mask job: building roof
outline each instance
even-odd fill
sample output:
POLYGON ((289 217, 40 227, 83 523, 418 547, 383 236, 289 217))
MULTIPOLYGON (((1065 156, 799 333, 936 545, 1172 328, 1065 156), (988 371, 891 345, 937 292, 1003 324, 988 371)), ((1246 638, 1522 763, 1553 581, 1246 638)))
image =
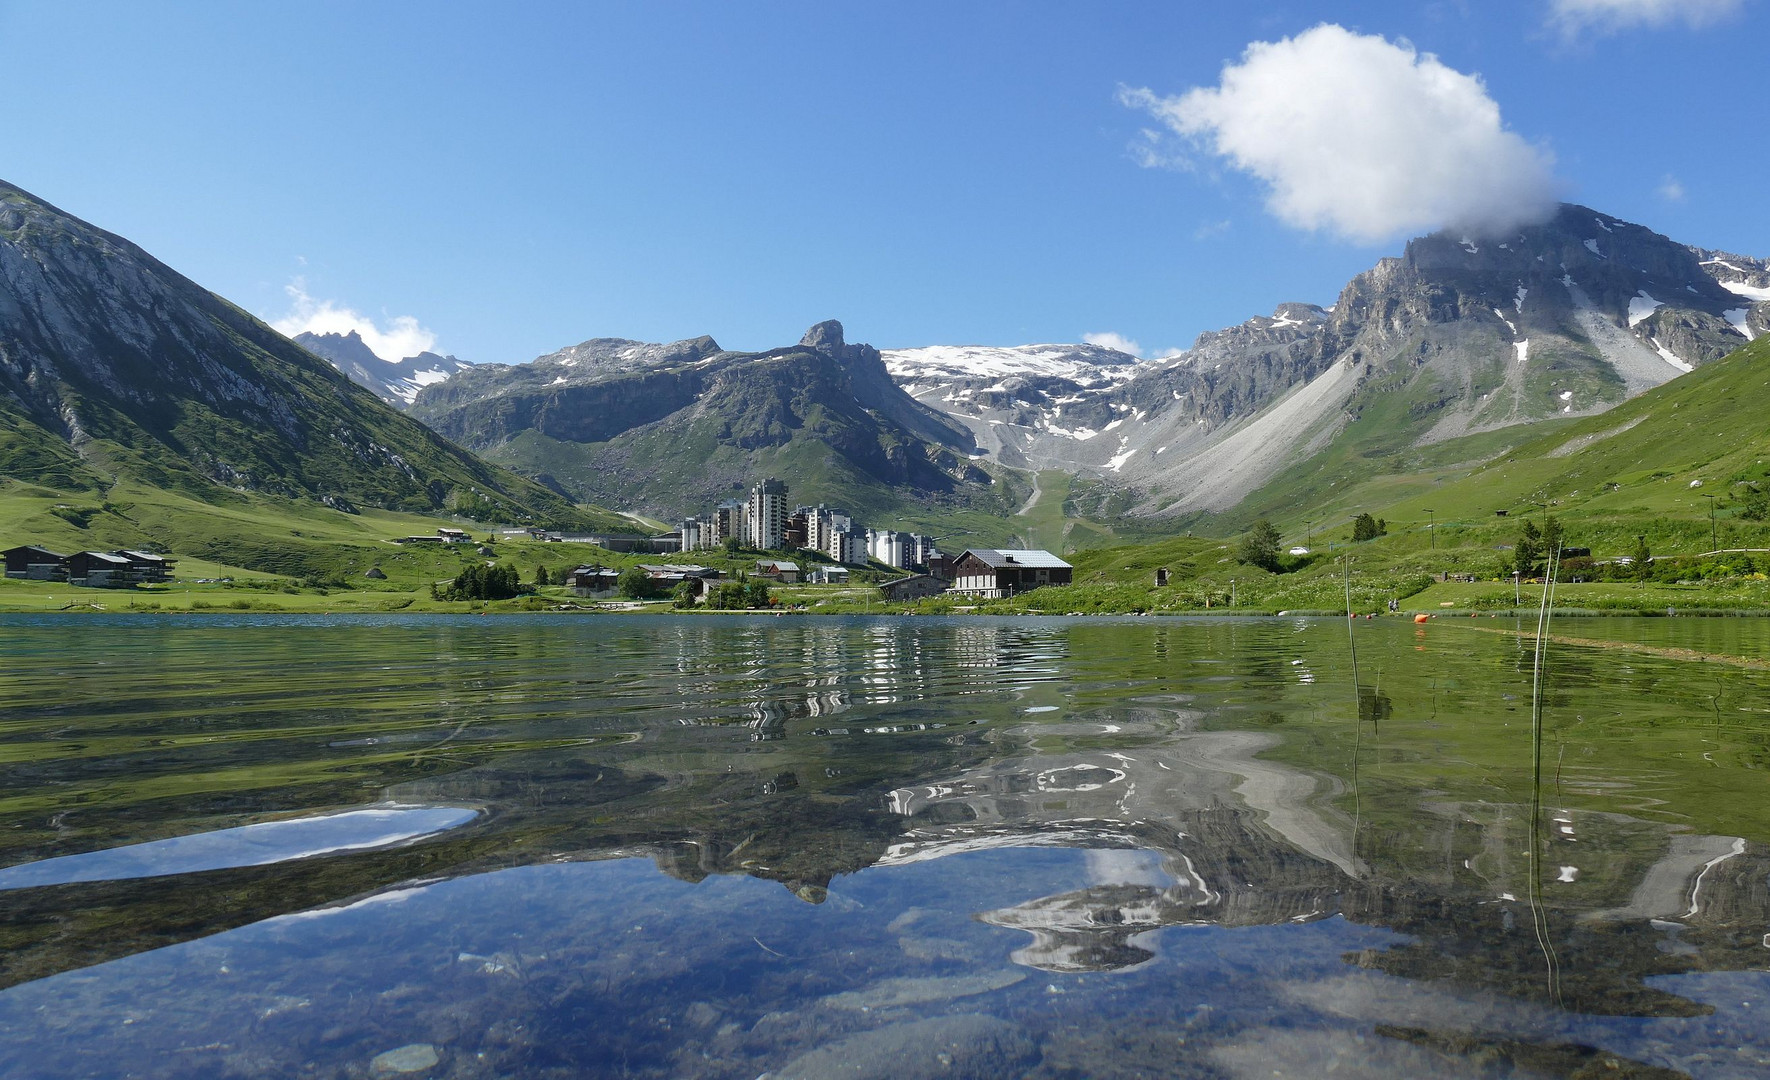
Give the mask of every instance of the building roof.
POLYGON ((973 556, 992 568, 1015 567, 1025 567, 1039 569, 1072 569, 1071 565, 1047 551, 1035 549, 969 549, 960 556, 961 560, 967 555, 973 556))
POLYGON ((0 555, 12 555, 16 553, 35 553, 48 556, 59 561, 68 558, 49 549, 34 545, 21 545, 2 551, 0 555))
POLYGON ((127 565, 129 561, 127 557, 114 553, 93 551, 81 552, 88 559, 95 559, 114 564, 127 565))
POLYGON ((786 560, 778 560, 766 559, 757 561, 758 567, 771 566, 780 571, 786 571, 795 572, 799 570, 798 565, 794 562, 786 560))

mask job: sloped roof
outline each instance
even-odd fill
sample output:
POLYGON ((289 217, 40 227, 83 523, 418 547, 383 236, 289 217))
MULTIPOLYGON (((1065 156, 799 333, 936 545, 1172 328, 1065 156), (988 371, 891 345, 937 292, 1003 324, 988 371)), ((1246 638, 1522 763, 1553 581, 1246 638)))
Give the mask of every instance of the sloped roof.
POLYGON ((974 556, 991 568, 1018 567, 1041 569, 1071 569, 1071 565, 1047 551, 1036 549, 969 549, 960 556, 961 560, 967 555, 974 556))

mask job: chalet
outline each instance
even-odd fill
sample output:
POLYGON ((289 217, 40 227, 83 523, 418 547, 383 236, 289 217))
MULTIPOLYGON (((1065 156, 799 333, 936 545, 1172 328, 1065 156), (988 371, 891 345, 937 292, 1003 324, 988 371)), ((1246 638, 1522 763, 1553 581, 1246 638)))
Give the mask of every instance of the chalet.
POLYGON ((399 544, 442 544, 446 542, 441 535, 410 535, 403 537, 395 538, 393 542, 399 544))
POLYGON ((4 559, 6 577, 15 579, 64 581, 68 578, 67 563, 68 557, 35 545, 22 545, 0 552, 4 559))
POLYGON ((71 584, 88 587, 125 587, 133 582, 126 581, 129 562, 126 557, 115 553, 91 551, 83 551, 70 556, 68 562, 68 578, 71 584))
POLYGON ((618 587, 619 572, 614 570, 597 566, 580 566, 567 575, 564 583, 573 590, 575 595, 588 598, 602 598, 614 595, 618 587))
POLYGON ((844 566, 821 566, 812 569, 807 576, 807 580, 816 583, 824 584, 847 585, 850 580, 850 570, 844 566))
POLYGON ((888 601, 909 601, 935 595, 946 591, 952 587, 952 582, 931 575, 921 574, 896 579, 882 583, 879 587, 884 599, 888 601))
POLYGON ((170 572, 176 561, 155 553, 132 550, 124 550, 117 553, 127 558, 130 563, 130 571, 137 583, 163 583, 170 580, 170 572))
POLYGON ((786 583, 795 583, 801 580, 801 569, 794 561, 766 559, 757 561, 755 575, 786 583))
POLYGON ((469 543, 470 537, 466 531, 452 528, 439 527, 436 532, 441 541, 446 544, 469 543))
POLYGON ((986 599, 1005 597, 1045 585, 1071 583, 1073 570, 1070 564, 1043 550, 1009 549, 970 549, 961 554, 955 564, 953 586, 956 590, 986 599))

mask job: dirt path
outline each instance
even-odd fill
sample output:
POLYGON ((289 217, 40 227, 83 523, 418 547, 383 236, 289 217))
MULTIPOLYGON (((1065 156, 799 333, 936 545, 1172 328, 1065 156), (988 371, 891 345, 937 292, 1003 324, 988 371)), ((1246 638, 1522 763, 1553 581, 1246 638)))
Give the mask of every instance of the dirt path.
POLYGON ((1035 470, 1033 474, 1033 491, 1025 505, 1017 511, 1017 516, 1027 516, 1037 505, 1043 493, 1039 478, 1039 472, 1035 470))

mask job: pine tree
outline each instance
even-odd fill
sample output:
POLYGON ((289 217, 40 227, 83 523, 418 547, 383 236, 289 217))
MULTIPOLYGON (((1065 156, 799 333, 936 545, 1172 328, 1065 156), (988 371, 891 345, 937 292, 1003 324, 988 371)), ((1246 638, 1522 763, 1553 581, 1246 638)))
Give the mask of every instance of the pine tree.
POLYGON ((1635 578, 1646 580, 1650 575, 1651 551, 1643 535, 1637 537, 1637 542, 1631 556, 1631 569, 1635 578))
POLYGON ((1278 556, 1280 535, 1275 527, 1266 519, 1262 518, 1256 522, 1250 531, 1242 540, 1238 549, 1238 557, 1241 562, 1277 573, 1279 569, 1278 556))

